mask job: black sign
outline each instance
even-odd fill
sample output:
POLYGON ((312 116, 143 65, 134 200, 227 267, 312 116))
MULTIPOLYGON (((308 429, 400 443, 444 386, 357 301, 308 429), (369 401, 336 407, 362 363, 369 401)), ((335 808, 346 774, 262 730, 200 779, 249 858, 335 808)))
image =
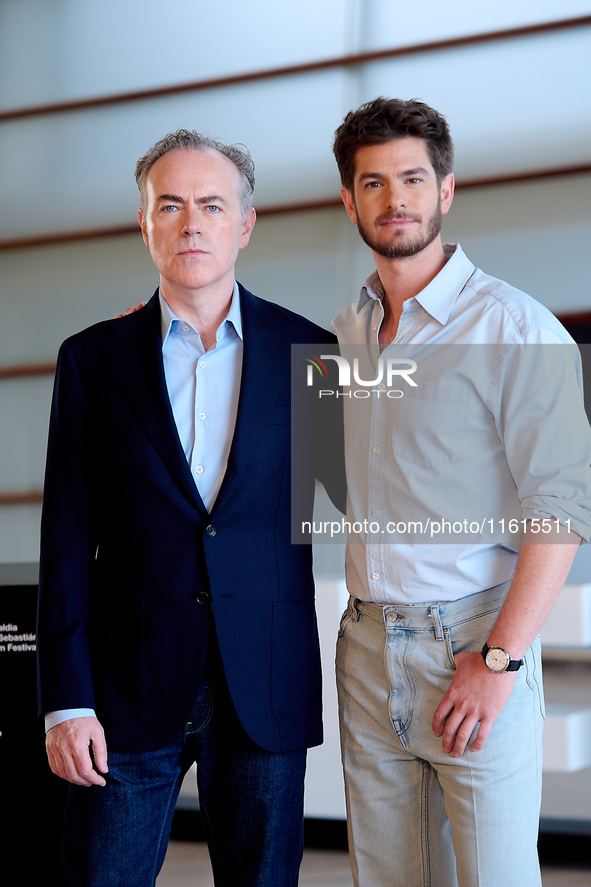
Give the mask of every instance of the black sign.
POLYGON ((3 883, 63 885, 65 880, 60 874, 58 858, 60 835, 67 784, 51 774, 45 754, 43 725, 37 717, 36 666, 36 617, 37 585, 0 585, 0 831, 3 849, 1 870, 3 883))

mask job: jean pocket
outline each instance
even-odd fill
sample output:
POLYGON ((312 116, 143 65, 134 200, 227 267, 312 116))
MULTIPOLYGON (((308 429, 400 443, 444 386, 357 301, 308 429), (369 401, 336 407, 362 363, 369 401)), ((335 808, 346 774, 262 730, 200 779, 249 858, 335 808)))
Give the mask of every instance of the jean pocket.
POLYGON ((446 646, 451 667, 455 669, 455 657, 458 653, 467 652, 475 652, 480 653, 483 645, 490 634, 499 614, 501 607, 496 605, 485 611, 472 616, 454 624, 444 629, 446 646))
POLYGON ((347 626, 356 616, 353 605, 349 604, 347 608, 343 613, 341 617, 338 632, 338 637, 343 637, 347 626))
POLYGON ((357 622, 361 613, 357 612, 353 598, 352 597, 347 605, 347 608, 340 619, 338 635, 341 639, 345 633, 345 631, 350 622, 357 622))
POLYGON ((455 659, 451 634, 449 629, 444 629, 444 636, 447 655, 449 665, 454 671, 456 667, 455 663, 455 659))
POLYGON ((541 642, 539 634, 524 657, 524 665, 526 673, 526 682, 536 696, 542 718, 545 722, 546 716, 543 688, 541 661, 541 642))

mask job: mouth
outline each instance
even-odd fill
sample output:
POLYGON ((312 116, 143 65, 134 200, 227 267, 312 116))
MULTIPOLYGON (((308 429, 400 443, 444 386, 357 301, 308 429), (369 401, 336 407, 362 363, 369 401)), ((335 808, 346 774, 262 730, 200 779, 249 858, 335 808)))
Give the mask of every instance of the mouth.
POLYGON ((377 220, 377 227, 404 228, 412 225, 419 220, 415 218, 406 216, 395 216, 390 215, 386 216, 383 216, 377 220))
POLYGON ((178 252, 176 256, 189 256, 187 257, 196 256, 201 256, 209 254, 206 250, 200 249, 194 248, 196 249, 186 249, 178 252))

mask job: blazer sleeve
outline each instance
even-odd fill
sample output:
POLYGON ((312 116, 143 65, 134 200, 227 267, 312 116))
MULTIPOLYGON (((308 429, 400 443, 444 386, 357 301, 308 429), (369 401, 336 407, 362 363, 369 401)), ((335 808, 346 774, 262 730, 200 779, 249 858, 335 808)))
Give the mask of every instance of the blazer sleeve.
POLYGON ((90 611, 92 564, 96 548, 90 518, 90 474, 92 451, 88 439, 84 393, 72 346, 66 341, 59 352, 51 411, 42 518, 38 623, 39 713, 70 708, 95 708, 87 632, 90 611))

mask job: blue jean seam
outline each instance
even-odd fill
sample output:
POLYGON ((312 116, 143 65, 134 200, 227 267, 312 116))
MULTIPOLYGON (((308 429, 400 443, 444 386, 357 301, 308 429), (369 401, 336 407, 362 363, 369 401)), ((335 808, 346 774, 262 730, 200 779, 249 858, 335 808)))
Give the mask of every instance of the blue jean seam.
POLYGON ((423 760, 422 765, 421 794, 421 840, 422 862, 424 885, 427 887, 431 884, 431 866, 429 842, 429 792, 428 788, 429 764, 423 760))
POLYGON ((172 800, 175 794, 176 787, 179 783, 179 776, 177 778, 171 787, 169 796, 165 810, 157 843, 155 850, 154 862, 152 872, 152 884, 154 884, 159 871, 156 870, 161 846, 164 835, 166 822, 168 821, 168 816, 172 800))

